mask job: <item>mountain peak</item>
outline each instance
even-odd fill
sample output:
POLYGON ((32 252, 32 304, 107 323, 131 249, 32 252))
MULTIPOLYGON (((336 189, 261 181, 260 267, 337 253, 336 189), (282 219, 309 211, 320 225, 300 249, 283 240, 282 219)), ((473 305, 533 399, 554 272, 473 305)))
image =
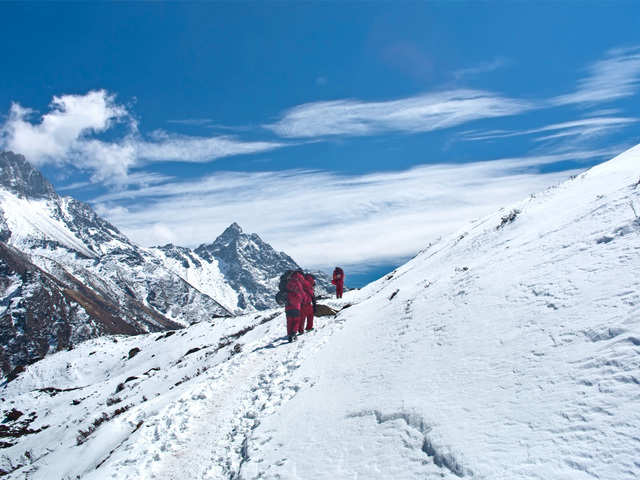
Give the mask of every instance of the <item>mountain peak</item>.
POLYGON ((233 222, 222 234, 223 235, 228 234, 232 234, 236 235, 244 233, 243 232, 242 228, 235 222, 233 222))
POLYGON ((42 198, 50 198, 56 195, 55 191, 51 183, 21 155, 8 151, 0 152, 0 185, 11 192, 23 197, 42 198))
POLYGON ((215 239, 213 243, 208 246, 204 245, 200 247, 213 248, 227 246, 237 243, 240 238, 248 236, 243 232, 241 227, 235 222, 234 222, 228 227, 215 239))

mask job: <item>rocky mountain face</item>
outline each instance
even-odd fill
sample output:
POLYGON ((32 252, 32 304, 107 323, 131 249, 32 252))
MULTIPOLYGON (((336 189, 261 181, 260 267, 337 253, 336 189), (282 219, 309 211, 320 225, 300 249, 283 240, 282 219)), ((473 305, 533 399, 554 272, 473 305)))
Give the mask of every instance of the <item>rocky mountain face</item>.
MULTIPOLYGON (((169 244, 154 250, 176 273, 200 290, 214 297, 228 309, 237 312, 243 312, 251 310, 263 310, 276 307, 275 296, 277 292, 280 275, 287 270, 302 269, 287 253, 277 251, 257 235, 244 233, 238 223, 233 223, 212 244, 202 244, 194 250, 169 244)), ((313 272, 317 280, 316 293, 322 295, 330 292, 330 282, 325 273, 313 272)))
POLYGON ((122 304, 115 302, 108 293, 90 288, 71 275, 60 269, 55 277, 31 263, 26 255, 0 241, 0 368, 6 375, 19 367, 41 358, 50 352, 70 348, 76 343, 104 334, 121 334, 132 335, 160 329, 174 329, 182 327, 132 298, 122 304))
POLYGON ((132 243, 111 224, 98 216, 88 205, 69 197, 59 197, 50 183, 20 155, 4 151, 0 156, 0 238, 4 261, 0 275, 0 283, 5 286, 0 302, 4 308, 0 330, 4 352, 2 360, 7 369, 39 358, 49 351, 59 350, 81 340, 106 333, 138 333, 176 328, 231 313, 209 296, 199 291, 166 267, 156 256, 132 243), (67 333, 54 335, 58 340, 50 340, 53 331, 67 333), (17 327, 22 322, 27 328, 17 327))
POLYGON ((274 306, 273 300, 280 274, 289 269, 295 269, 300 268, 289 256, 282 252, 277 252, 256 234, 244 234, 238 224, 233 223, 212 244, 200 246, 194 251, 205 260, 217 259, 222 273, 227 281, 238 294, 238 308, 245 309, 249 304, 258 309, 266 309, 274 306))
MULTIPOLYGON (((109 333, 132 334, 172 329, 224 316, 274 307, 279 277, 285 270, 301 268, 287 254, 276 251, 256 234, 245 234, 237 224, 232 224, 212 243, 193 249, 171 245, 145 249, 134 244, 114 226, 96 214, 89 205, 69 197, 60 197, 45 177, 22 156, 9 152, 0 152, 0 349, 0 362, 5 373, 52 352, 67 348, 82 340, 109 333)), ((328 276, 316 272, 317 283, 316 291, 320 296, 331 289, 328 276)))

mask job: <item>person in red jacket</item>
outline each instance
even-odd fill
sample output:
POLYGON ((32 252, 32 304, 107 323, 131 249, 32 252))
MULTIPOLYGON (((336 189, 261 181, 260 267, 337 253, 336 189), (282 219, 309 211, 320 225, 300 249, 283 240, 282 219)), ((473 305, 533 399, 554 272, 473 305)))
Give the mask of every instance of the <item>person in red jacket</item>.
POLYGON ((287 300, 285 310, 287 321, 287 333, 289 342, 296 340, 296 335, 299 330, 302 319, 302 314, 301 310, 303 301, 306 295, 303 285, 305 282, 302 272, 296 271, 290 277, 286 284, 287 300))
POLYGON ((300 334, 304 333, 305 321, 306 319, 306 331, 310 331, 313 330, 314 311, 316 302, 314 292, 315 281, 314 276, 308 273, 304 275, 305 282, 303 286, 306 295, 302 307, 302 318, 299 327, 299 332, 300 334))
POLYGON ((339 266, 334 269, 332 282, 336 287, 336 298, 342 298, 343 293, 344 281, 345 276, 343 271, 339 266))

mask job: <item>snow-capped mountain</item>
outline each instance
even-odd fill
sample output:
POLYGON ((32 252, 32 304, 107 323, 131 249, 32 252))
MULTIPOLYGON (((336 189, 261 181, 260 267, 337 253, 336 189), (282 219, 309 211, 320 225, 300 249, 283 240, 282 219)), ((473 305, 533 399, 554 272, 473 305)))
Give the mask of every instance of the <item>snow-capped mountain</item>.
MULTIPOLYGON (((216 299, 229 310, 235 312, 244 312, 252 310, 262 310, 276 307, 275 296, 277 292, 280 275, 286 270, 302 268, 284 252, 278 252, 255 233, 245 234, 237 223, 233 223, 212 244, 202 244, 194 250, 169 244, 164 246, 151 249, 172 270, 201 291, 216 299)), ((326 274, 319 272, 313 272, 316 278, 316 292, 318 296, 327 294, 330 290, 330 282, 326 274)))
MULTIPOLYGON (((87 205, 72 198, 58 196, 49 182, 20 155, 4 151, 0 156, 0 239, 24 257, 21 263, 28 264, 27 270, 37 272, 31 278, 45 278, 40 273, 45 272, 67 288, 72 288, 69 284, 70 279, 100 297, 117 320, 109 327, 104 325, 86 330, 92 335, 103 333, 145 332, 176 328, 210 318, 229 315, 228 311, 208 295, 202 293, 167 268, 152 254, 132 243, 113 226, 101 218, 87 205)), ((36 333, 29 330, 15 330, 14 313, 21 311, 13 290, 11 296, 6 290, 0 301, 4 306, 2 335, 43 336, 59 319, 45 316, 33 320, 45 330, 36 333)), ((45 346, 41 341, 41 349, 18 352, 7 344, 2 345, 8 358, 39 358, 45 346)), ((88 315, 88 322, 99 322, 103 314, 85 306, 83 315, 88 315)), ((14 285, 10 278, 17 273, 5 265, 4 283, 14 285)), ((53 352, 67 343, 51 341, 49 346, 53 352)), ((10 343, 17 348, 34 340, 30 338, 10 343)), ((46 307, 50 310, 60 308, 56 302, 46 307)), ((76 301, 69 308, 77 308, 76 301)), ((45 287, 33 284, 33 288, 45 287)))
POLYGON ((66 479, 241 479, 432 478, 459 479, 623 479, 640 477, 640 395, 640 218, 640 145, 575 178, 476 222, 425 250, 402 267, 361 290, 348 292, 330 305, 342 309, 337 316, 317 319, 316 330, 289 344, 284 339, 284 315, 276 310, 187 327, 183 332, 96 339, 39 361, 2 388, 3 440, 0 467, 9 479, 66 479))

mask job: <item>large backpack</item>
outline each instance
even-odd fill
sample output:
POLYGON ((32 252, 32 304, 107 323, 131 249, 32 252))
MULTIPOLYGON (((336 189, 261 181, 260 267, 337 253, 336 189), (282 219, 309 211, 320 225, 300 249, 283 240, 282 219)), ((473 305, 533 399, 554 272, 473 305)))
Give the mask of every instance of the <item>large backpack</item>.
POLYGON ((276 302, 280 305, 286 305, 287 299, 287 291, 286 287, 291 275, 296 271, 292 270, 287 270, 280 276, 279 283, 278 291, 275 298, 276 302))

